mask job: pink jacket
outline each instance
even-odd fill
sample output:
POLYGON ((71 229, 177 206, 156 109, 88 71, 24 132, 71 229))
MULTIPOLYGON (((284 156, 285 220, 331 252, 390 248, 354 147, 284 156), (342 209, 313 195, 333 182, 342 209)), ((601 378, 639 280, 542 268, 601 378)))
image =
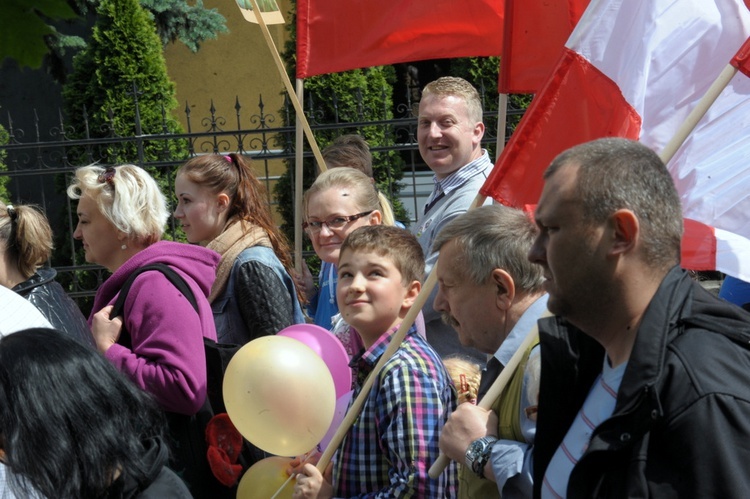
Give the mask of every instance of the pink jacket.
POLYGON ((114 302, 122 285, 134 269, 153 263, 165 263, 180 273, 192 289, 199 306, 198 314, 189 302, 159 271, 148 271, 138 276, 131 287, 124 305, 125 326, 132 338, 132 350, 118 344, 109 348, 105 356, 121 371, 143 389, 153 395, 155 399, 165 410, 188 415, 196 413, 203 404, 206 394, 206 366, 203 345, 203 337, 216 340, 216 333, 211 309, 207 298, 214 280, 219 257, 217 253, 199 246, 173 242, 161 241, 152 245, 135 255, 106 280, 97 293, 91 315, 114 302))

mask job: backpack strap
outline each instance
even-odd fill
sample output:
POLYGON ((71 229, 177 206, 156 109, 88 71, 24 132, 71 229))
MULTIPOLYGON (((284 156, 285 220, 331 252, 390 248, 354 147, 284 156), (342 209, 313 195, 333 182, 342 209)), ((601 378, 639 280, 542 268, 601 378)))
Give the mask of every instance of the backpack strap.
MULTIPOLYGON (((115 301, 109 317, 115 317, 123 315, 124 309, 124 304, 132 284, 139 275, 144 272, 154 270, 161 272, 186 298, 190 303, 197 313, 199 312, 198 303, 192 290, 182 276, 169 266, 163 263, 155 263, 138 268, 133 271, 123 284, 115 301)), ((117 343, 130 348, 132 347, 132 338, 123 323, 122 331, 117 343)))

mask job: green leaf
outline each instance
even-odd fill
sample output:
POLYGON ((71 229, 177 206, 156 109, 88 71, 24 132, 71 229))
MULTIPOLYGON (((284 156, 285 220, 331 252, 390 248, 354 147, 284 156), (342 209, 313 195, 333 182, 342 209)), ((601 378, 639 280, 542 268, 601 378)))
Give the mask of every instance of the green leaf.
POLYGON ((51 19, 69 19, 77 16, 65 0, 10 0, 3 9, 0 18, 0 60, 9 57, 16 60, 22 67, 38 68, 49 49, 45 41, 45 37, 56 33, 55 29, 44 21, 39 15, 43 15, 51 19))

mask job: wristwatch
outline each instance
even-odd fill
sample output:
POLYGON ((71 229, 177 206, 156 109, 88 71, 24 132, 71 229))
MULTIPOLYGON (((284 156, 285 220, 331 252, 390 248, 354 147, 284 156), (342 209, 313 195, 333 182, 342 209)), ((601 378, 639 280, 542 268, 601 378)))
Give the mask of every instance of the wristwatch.
POLYGON ((491 436, 486 436, 475 440, 470 444, 465 454, 465 465, 481 478, 484 478, 484 469, 490 457, 492 446, 498 439, 491 436))

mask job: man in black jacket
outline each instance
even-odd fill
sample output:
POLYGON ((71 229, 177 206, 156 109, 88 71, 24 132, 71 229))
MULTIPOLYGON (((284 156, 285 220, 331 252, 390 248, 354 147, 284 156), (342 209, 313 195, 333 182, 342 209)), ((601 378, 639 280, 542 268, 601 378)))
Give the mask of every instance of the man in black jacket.
POLYGON ((544 267, 549 310, 558 316, 540 321, 542 367, 534 468, 535 497, 745 497, 750 488, 750 314, 711 295, 679 268, 682 221, 680 201, 668 171, 657 155, 641 144, 623 139, 602 139, 574 147, 556 158, 545 173, 545 184, 535 216, 540 233, 528 257, 544 267))

